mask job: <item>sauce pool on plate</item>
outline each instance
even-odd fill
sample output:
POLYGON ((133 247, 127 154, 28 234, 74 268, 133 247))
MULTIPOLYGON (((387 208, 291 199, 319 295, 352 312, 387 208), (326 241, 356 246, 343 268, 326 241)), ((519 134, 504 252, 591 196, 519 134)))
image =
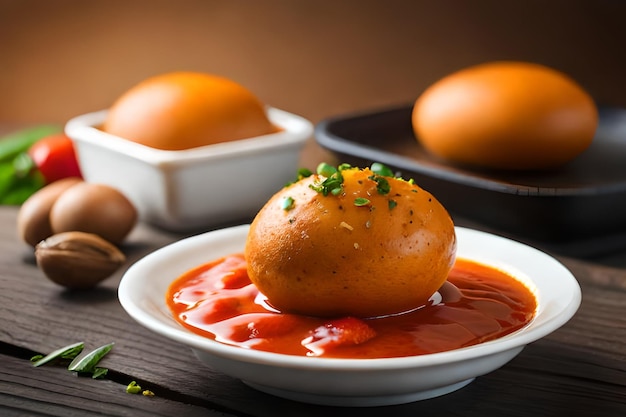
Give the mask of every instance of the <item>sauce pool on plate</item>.
POLYGON ((332 318, 304 316, 278 312, 249 280, 243 254, 234 254, 199 266, 185 273, 172 282, 166 295, 166 302, 174 317, 181 325, 195 333, 226 344, 252 349, 292 355, 363 359, 412 356, 452 350, 499 338, 524 327, 534 316, 537 304, 534 294, 520 281, 500 270, 468 260, 458 259, 445 284, 434 294, 426 305, 401 314, 371 318, 342 317, 332 318))

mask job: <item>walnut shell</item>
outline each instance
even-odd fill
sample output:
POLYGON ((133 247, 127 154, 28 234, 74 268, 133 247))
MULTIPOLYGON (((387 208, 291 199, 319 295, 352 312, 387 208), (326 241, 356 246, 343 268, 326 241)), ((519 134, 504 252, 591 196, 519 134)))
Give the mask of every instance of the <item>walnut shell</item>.
POLYGON ((115 246, 97 235, 83 232, 64 232, 49 237, 38 244, 35 249, 35 254, 38 266, 50 280, 62 286, 75 289, 84 289, 93 287, 114 273, 126 260, 125 255, 115 246))

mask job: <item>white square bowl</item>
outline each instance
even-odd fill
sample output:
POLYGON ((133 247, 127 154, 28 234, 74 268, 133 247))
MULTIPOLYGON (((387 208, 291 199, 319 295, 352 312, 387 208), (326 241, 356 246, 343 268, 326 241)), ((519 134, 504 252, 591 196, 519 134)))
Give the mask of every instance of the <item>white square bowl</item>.
POLYGON ((65 125, 65 132, 73 141, 83 176, 86 181, 107 184, 121 191, 136 206, 141 220, 167 230, 185 232, 215 227, 221 225, 249 221, 271 196, 287 183, 296 179, 300 153, 306 141, 313 135, 313 124, 304 118, 275 108, 267 108, 268 116, 273 124, 281 128, 280 132, 251 138, 177 151, 162 150, 149 147, 106 133, 98 128, 106 118, 106 110, 85 114, 72 119, 65 125))

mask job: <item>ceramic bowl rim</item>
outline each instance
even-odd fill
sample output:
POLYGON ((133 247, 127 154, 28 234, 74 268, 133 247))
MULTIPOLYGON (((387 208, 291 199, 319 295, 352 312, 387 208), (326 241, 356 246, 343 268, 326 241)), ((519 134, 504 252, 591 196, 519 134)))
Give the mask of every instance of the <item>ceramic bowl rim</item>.
MULTIPOLYGON (((121 280, 118 292, 119 301, 130 316, 140 324, 158 334, 214 356, 242 362, 259 364, 267 366, 307 370, 351 371, 355 372, 370 371, 387 371, 398 369, 435 367, 444 364, 448 365, 472 359, 493 355, 524 346, 549 334, 563 325, 576 313, 581 301, 581 292, 579 284, 569 270, 558 261, 545 253, 519 242, 484 232, 457 226, 456 231, 460 243, 464 240, 491 241, 495 244, 505 244, 538 260, 543 264, 552 267, 564 285, 569 298, 555 311, 543 312, 540 299, 535 319, 525 327, 504 337, 472 346, 438 353, 406 357, 363 359, 345 359, 306 357, 250 350, 221 343, 193 333, 181 327, 177 328, 150 313, 136 299, 138 295, 132 293, 132 285, 140 281, 144 270, 152 263, 176 253, 182 253, 200 244, 214 243, 226 239, 240 239, 246 235, 249 225, 240 225, 208 232, 180 240, 155 251, 133 264, 126 272, 121 280), (537 319, 543 314, 548 314, 548 318, 540 323, 537 319)), ((163 298, 159 303, 165 304, 164 293, 163 298)), ((142 299, 144 303, 150 297, 142 299)))
POLYGON ((109 109, 96 111, 73 117, 65 125, 65 133, 74 141, 79 143, 83 142, 137 159, 152 165, 183 165, 193 162, 209 162, 213 160, 227 158, 234 158, 263 151, 269 151, 280 148, 302 146, 307 139, 312 136, 314 129, 313 123, 301 116, 273 107, 267 107, 267 114, 271 122, 282 129, 281 131, 249 138, 203 146, 184 150, 165 150, 153 148, 122 138, 99 129, 97 126, 104 122, 109 109))

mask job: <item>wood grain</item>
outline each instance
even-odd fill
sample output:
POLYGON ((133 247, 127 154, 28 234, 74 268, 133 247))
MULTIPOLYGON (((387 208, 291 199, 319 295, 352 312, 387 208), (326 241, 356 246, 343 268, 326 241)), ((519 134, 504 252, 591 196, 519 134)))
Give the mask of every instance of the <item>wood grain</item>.
MULTIPOLYGON (((273 416, 281 413, 303 416, 345 416, 347 409, 308 405, 277 398, 255 391, 239 381, 203 366, 196 360, 189 348, 161 337, 141 327, 128 316, 117 301, 116 289, 123 270, 91 292, 68 292, 47 280, 34 264, 31 248, 18 241, 13 227, 18 209, 0 206, 0 257, 2 264, 0 275, 0 362, 0 415, 36 414, 57 415, 219 415, 224 412, 236 415, 273 416), (100 364, 112 370, 105 381, 76 377, 66 370, 57 368, 33 368, 27 360, 32 353, 47 353, 57 348, 79 340, 85 341, 86 350, 114 341, 115 347, 100 364), (123 386, 133 379, 157 394, 156 398, 135 397, 125 393, 123 386)), ((551 335, 529 346, 514 360, 499 370, 479 378, 466 388, 440 398, 404 405, 384 408, 384 413, 394 417, 436 412, 452 416, 515 416, 558 415, 566 409, 569 415, 624 415, 626 410, 626 323, 624 316, 626 301, 626 274, 624 270, 570 259, 561 259, 580 280, 583 291, 583 302, 579 312, 569 323, 551 335)), ((182 236, 164 233, 141 224, 132 234, 124 250, 128 256, 128 265, 150 252, 182 236)), ((381 414, 381 408, 351 410, 365 417, 381 414)))

